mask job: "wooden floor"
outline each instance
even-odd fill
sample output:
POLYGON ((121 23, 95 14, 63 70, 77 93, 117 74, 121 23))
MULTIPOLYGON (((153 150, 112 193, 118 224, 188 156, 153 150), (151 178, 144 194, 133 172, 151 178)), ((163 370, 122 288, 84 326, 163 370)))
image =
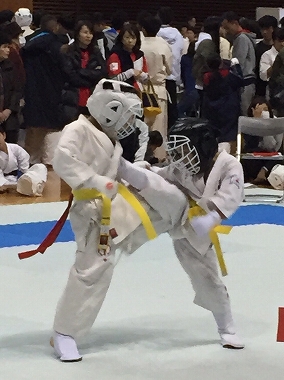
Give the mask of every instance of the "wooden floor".
POLYGON ((22 195, 18 193, 14 190, 9 193, 0 194, 0 205, 30 204, 34 203, 53 202, 64 201, 68 200, 71 191, 69 186, 57 176, 57 175, 51 168, 48 172, 47 182, 44 189, 42 197, 31 197, 22 195))

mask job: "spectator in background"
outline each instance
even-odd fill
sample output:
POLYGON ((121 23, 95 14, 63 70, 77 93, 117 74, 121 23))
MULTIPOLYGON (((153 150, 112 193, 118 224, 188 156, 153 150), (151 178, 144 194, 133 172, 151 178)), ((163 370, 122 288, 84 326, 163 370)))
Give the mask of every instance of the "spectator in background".
POLYGON ((0 11, 0 25, 6 22, 11 22, 14 16, 14 13, 10 10, 4 10, 0 11))
POLYGON ((240 114, 240 89, 243 85, 243 78, 241 69, 236 58, 234 58, 230 61, 222 62, 220 56, 215 52, 210 55, 207 59, 207 65, 209 69, 204 75, 203 79, 204 87, 204 92, 203 115, 215 129, 220 131, 220 135, 218 136, 219 150, 220 151, 224 149, 229 153, 235 154, 236 150, 236 145, 238 125, 238 121, 240 114))
MULTIPOLYGON (((273 167, 278 164, 283 162, 275 160, 265 160, 265 158, 261 160, 243 160, 241 161, 244 171, 245 181, 260 184, 260 183, 268 185, 267 179, 273 167)), ((278 152, 281 147, 283 139, 283 134, 279 134, 274 136, 268 136, 260 137, 256 136, 244 135, 244 139, 245 145, 242 151, 248 153, 259 152, 278 152)), ((253 98, 251 103, 247 112, 247 116, 262 119, 266 119, 273 118, 274 116, 270 103, 263 97, 257 96, 253 98)))
POLYGON ((19 87, 21 90, 23 96, 24 87, 25 83, 26 77, 25 71, 22 59, 20 53, 21 44, 20 39, 22 35, 23 31, 19 25, 15 22, 8 22, 0 26, 0 29, 9 35, 11 39, 9 58, 12 61, 15 68, 15 73, 17 80, 19 83, 19 87))
POLYGON ((220 54, 220 36, 219 32, 221 20, 218 16, 210 16, 204 21, 203 28, 203 32, 200 33, 197 41, 195 44, 195 54, 193 59, 192 74, 196 81, 195 87, 198 91, 199 95, 200 109, 200 116, 202 116, 203 110, 203 75, 207 70, 208 72, 207 59, 211 54, 215 53, 220 54))
POLYGON ((261 33, 263 39, 258 43, 257 43, 255 47, 256 59, 256 95, 261 96, 265 96, 266 94, 267 79, 263 80, 260 75, 260 64, 261 58, 264 53, 272 48, 273 44, 273 33, 275 29, 276 31, 277 25, 277 20, 274 16, 266 15, 257 20, 259 25, 261 33))
POLYGON ((197 116, 197 111, 199 103, 199 97, 197 89, 195 87, 195 79, 192 73, 193 64, 193 60, 195 53, 195 42, 190 42, 189 46, 186 54, 182 56, 181 61, 181 77, 184 87, 184 91, 180 100, 178 104, 178 116, 179 118, 187 116, 197 116))
POLYGON ((194 29, 196 26, 196 22, 197 24, 196 18, 192 16, 191 15, 188 19, 188 23, 187 21, 189 27, 193 27, 194 29))
POLYGON ((88 20, 82 20, 77 22, 74 31, 74 42, 70 45, 63 46, 61 50, 62 54, 62 68, 64 75, 64 86, 62 92, 62 97, 61 101, 63 106, 63 125, 68 124, 78 118, 79 114, 89 115, 86 105, 88 99, 98 82, 107 75, 107 71, 105 62, 98 48, 94 43, 93 24, 88 20))
POLYGON ((59 26, 58 33, 58 37, 63 44, 69 44, 73 42, 74 40, 75 17, 75 13, 63 13, 58 17, 57 21, 59 26))
POLYGON ((32 15, 29 9, 27 8, 19 8, 15 13, 15 14, 14 18, 16 23, 20 26, 23 31, 23 36, 24 38, 30 35, 34 32, 30 27, 32 23, 32 15))
POLYGON ((168 107, 168 129, 174 124, 178 117, 177 102, 177 86, 181 84, 180 69, 180 63, 184 48, 184 42, 183 38, 181 34, 177 29, 170 26, 170 24, 173 20, 174 16, 173 11, 170 7, 161 7, 158 11, 157 16, 162 24, 157 36, 161 37, 169 44, 172 51, 173 62, 172 65, 172 73, 166 77, 166 88, 168 92, 169 96, 168 107))
POLYGON ((139 83, 146 83, 148 79, 148 71, 146 61, 144 54, 141 50, 141 42, 139 30, 135 25, 125 24, 120 31, 107 62, 109 77, 113 79, 126 82, 129 84, 134 86, 137 90, 143 89, 139 83))
MULTIPOLYGON (((273 44, 271 48, 263 53, 260 60, 259 69, 259 76, 262 81, 267 85, 271 76, 272 72, 272 67, 275 60, 277 56, 280 51, 284 46, 284 29, 278 28, 280 29, 275 29, 272 34, 273 44)), ((269 89, 270 88, 266 87, 266 98, 269 99, 269 89)))
POLYGON ((232 57, 237 58, 241 67, 243 73, 244 81, 244 86, 241 97, 241 109, 242 115, 246 116, 248 107, 249 107, 251 100, 255 94, 255 84, 256 80, 255 69, 256 62, 255 51, 255 40, 251 34, 243 30, 240 24, 238 15, 234 12, 227 12, 223 14, 223 18, 222 25, 229 35, 233 36, 233 44, 232 57))
POLYGON ((60 65, 60 49, 62 45, 56 34, 59 28, 56 17, 49 15, 44 15, 41 20, 41 28, 40 32, 28 41, 22 49, 22 56, 26 73, 26 82, 24 94, 25 104, 23 111, 25 125, 27 129, 25 143, 25 148, 30 155, 30 160, 31 164, 40 163, 51 165, 54 150, 60 136, 59 132, 63 127, 62 116, 60 108, 62 89, 64 85, 62 71, 60 65))
POLYGON ((108 47, 110 51, 114 47, 115 41, 119 33, 119 32, 124 25, 125 24, 129 22, 128 13, 123 10, 117 10, 112 16, 111 23, 111 27, 106 27, 103 31, 108 41, 108 47))
POLYGON ((20 126, 18 117, 18 113, 20 108, 20 100, 22 95, 21 91, 13 63, 9 58, 11 39, 9 35, 3 32, 0 32, 0 123, 6 134, 6 142, 16 144, 18 140, 18 135, 20 126))
POLYGON ((95 12, 92 19, 93 21, 94 29, 94 37, 96 45, 98 46, 102 55, 105 60, 109 58, 110 52, 108 46, 108 40, 104 32, 106 25, 103 15, 101 12, 95 12))
POLYGON ((34 37, 38 34, 41 33, 41 18, 49 13, 43 9, 39 9, 41 10, 34 11, 32 15, 32 22, 30 26, 30 27, 34 32, 26 37, 26 41, 28 41, 34 37))
MULTIPOLYGON (((151 130, 158 130, 161 134, 163 138, 167 137, 168 128, 167 103, 167 99, 166 80, 167 76, 171 74, 172 66, 172 52, 170 47, 166 41, 160 37, 156 37, 160 27, 160 21, 151 14, 140 19, 141 28, 145 38, 142 41, 141 49, 143 50, 147 62, 149 77, 152 83, 158 98, 159 105, 162 111, 160 114, 152 118, 146 117, 145 120, 151 130)), ((159 149, 157 152, 160 158, 164 158, 165 154, 164 149, 159 149)))

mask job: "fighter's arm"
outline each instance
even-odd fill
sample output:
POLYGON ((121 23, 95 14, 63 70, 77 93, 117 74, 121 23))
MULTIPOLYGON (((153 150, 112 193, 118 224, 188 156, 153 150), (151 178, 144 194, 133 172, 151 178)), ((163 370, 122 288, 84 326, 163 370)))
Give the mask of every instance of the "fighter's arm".
POLYGON ((209 199, 208 204, 209 209, 214 210, 218 212, 222 219, 226 219, 230 217, 237 209, 240 205, 243 200, 244 194, 244 181, 243 170, 241 164, 236 160, 232 160, 228 165, 225 171, 225 175, 220 182, 220 186, 216 193, 209 199))

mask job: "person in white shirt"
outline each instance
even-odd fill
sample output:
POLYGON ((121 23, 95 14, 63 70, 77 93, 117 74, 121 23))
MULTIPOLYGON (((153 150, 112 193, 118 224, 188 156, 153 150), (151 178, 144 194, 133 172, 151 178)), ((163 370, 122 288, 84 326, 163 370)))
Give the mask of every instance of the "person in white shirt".
MULTIPOLYGON (((272 66, 275 60, 278 53, 284 46, 284 31, 283 29, 279 29, 275 31, 274 31, 272 36, 273 40, 273 46, 268 50, 262 54, 260 61, 259 75, 261 80, 264 81, 268 82, 270 78, 272 71, 272 66)), ((266 97, 269 98, 269 90, 267 87, 266 93, 266 97)))
POLYGON ((177 104, 177 95, 176 86, 181 84, 180 69, 180 63, 184 48, 184 42, 183 38, 181 34, 177 29, 169 26, 173 19, 173 10, 169 7, 161 7, 158 12, 158 17, 162 24, 160 30, 156 35, 161 37, 168 42, 171 48, 173 57, 172 73, 166 79, 166 88, 168 92, 169 96, 168 109, 168 127, 170 128, 174 123, 178 117, 177 104))
MULTIPOLYGON (((143 33, 145 37, 142 41, 141 49, 144 53, 146 60, 150 79, 158 98, 159 105, 162 111, 160 114, 152 118, 145 117, 145 121, 151 130, 156 130, 160 132, 164 139, 166 139, 168 127, 167 99, 166 80, 167 76, 171 74, 172 66, 172 52, 168 43, 160 37, 156 37, 160 27, 160 21, 151 15, 148 15, 140 20, 143 33)), ((157 154, 162 153, 162 149, 161 148, 157 154)))

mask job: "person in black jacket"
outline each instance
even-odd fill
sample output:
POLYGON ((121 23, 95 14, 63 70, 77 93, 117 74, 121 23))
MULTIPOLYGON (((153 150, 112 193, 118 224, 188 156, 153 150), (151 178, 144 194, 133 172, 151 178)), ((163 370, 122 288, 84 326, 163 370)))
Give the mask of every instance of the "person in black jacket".
POLYGON ((25 46, 21 49, 22 57, 26 73, 26 82, 24 92, 25 105, 23 109, 24 125, 27 129, 25 143, 25 148, 31 156, 30 160, 31 164, 40 163, 51 164, 56 141, 52 138, 60 134, 54 132, 61 131, 64 126, 61 119, 61 114, 59 106, 61 98, 61 94, 63 85, 62 74, 60 67, 60 50, 62 43, 58 38, 58 25, 56 17, 49 15, 45 15, 41 20, 41 31, 27 42, 25 46))
POLYGON ((107 71, 106 64, 101 54, 99 48, 94 44, 93 25, 89 20, 81 20, 76 23, 74 34, 74 41, 71 45, 63 46, 61 50, 62 54, 62 68, 64 75, 64 85, 61 100, 63 115, 65 125, 77 119, 80 114, 88 115, 89 113, 86 106, 87 100, 92 93, 95 87, 99 81, 107 76, 107 71))
POLYGON ((9 60, 10 46, 11 40, 9 36, 3 32, 0 32, 0 125, 5 130, 6 136, 6 141, 9 143, 17 143, 20 125, 18 115, 20 107, 21 89, 15 70, 13 63, 9 60))

